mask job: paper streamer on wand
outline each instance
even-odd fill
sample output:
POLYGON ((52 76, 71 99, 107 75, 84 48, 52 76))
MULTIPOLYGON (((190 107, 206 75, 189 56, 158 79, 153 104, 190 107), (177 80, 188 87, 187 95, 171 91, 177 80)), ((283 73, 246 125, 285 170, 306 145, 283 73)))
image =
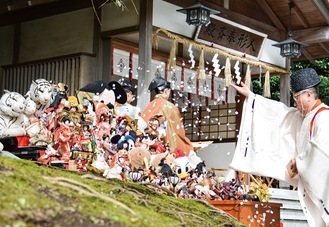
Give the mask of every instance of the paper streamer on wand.
POLYGON ((194 45, 190 44, 188 50, 190 59, 189 62, 191 63, 191 67, 189 68, 193 69, 195 66, 195 62, 192 48, 193 46, 194 45))
POLYGON ((212 65, 214 69, 215 73, 215 76, 218 77, 219 77, 221 71, 219 62, 218 57, 218 53, 217 53, 213 56, 212 63, 213 61, 213 65, 212 65))
POLYGON ((239 61, 236 61, 236 63, 234 67, 235 71, 236 84, 240 85, 241 79, 242 79, 240 75, 241 74, 240 72, 239 61))

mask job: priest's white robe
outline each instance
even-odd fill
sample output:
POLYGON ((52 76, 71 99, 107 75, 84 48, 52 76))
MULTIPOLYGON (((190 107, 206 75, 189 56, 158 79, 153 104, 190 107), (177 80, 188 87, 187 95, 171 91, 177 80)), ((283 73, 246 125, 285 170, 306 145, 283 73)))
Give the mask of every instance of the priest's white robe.
POLYGON ((251 93, 244 104, 242 117, 237 146, 235 152, 230 168, 243 172, 264 176, 272 177, 298 187, 299 198, 306 217, 310 226, 314 227, 329 226, 329 191, 327 188, 329 184, 329 109, 318 113, 315 118, 312 130, 312 137, 310 133, 310 123, 318 109, 326 105, 322 104, 303 117, 297 109, 289 107, 280 102, 274 101, 255 94, 251 93), (296 158, 296 162, 299 174, 291 180, 285 167, 292 158, 296 158))

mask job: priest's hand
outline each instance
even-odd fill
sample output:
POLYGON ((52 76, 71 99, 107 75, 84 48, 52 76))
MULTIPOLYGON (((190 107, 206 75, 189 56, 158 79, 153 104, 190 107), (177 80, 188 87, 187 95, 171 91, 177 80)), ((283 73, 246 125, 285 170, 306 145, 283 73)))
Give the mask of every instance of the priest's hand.
POLYGON ((291 168, 291 170, 294 174, 298 174, 298 169, 297 168, 296 161, 297 160, 293 159, 291 161, 292 164, 290 168, 291 168))
POLYGON ((250 90, 242 81, 240 84, 242 86, 238 86, 234 84, 229 85, 239 92, 242 95, 246 97, 248 97, 251 91, 250 90))

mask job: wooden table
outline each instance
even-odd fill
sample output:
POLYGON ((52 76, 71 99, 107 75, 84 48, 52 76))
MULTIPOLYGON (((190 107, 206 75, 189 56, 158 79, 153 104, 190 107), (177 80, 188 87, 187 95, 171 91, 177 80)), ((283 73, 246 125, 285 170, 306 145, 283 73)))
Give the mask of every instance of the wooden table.
POLYGON ((280 227, 280 208, 282 205, 281 203, 261 202, 248 201, 236 200, 208 200, 208 202, 217 208, 222 210, 231 215, 235 217, 241 222, 250 226, 255 227, 280 227))

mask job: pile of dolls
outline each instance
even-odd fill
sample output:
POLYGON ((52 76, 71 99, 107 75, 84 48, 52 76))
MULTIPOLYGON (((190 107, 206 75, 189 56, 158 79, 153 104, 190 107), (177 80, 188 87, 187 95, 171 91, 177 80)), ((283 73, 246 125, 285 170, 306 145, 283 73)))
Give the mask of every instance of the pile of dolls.
POLYGON ((153 121, 145 122, 135 114, 130 114, 138 111, 131 106, 126 106, 127 96, 126 92, 130 85, 126 80, 112 81, 108 84, 103 81, 95 81, 78 90, 74 96, 69 96, 69 89, 64 83, 52 84, 43 78, 32 82, 29 92, 25 96, 15 93, 12 98, 12 102, 8 108, 10 98, 7 97, 10 92, 6 93, 6 101, 0 101, 0 115, 4 120, 8 119, 17 118, 16 128, 0 128, 0 133, 3 138, 5 131, 19 132, 18 128, 26 133, 8 135, 16 136, 20 143, 19 146, 33 146, 42 148, 37 163, 44 165, 61 165, 68 169, 84 172, 91 171, 99 174, 105 178, 113 178, 125 181, 142 182, 160 192, 165 193, 171 192, 181 198, 190 198, 228 200, 241 199, 245 192, 237 179, 226 182, 221 178, 216 177, 213 172, 207 172, 205 163, 193 151, 188 157, 182 149, 177 148, 173 151, 160 139, 164 129, 155 125, 153 121), (20 106, 17 110, 11 106, 20 106))

